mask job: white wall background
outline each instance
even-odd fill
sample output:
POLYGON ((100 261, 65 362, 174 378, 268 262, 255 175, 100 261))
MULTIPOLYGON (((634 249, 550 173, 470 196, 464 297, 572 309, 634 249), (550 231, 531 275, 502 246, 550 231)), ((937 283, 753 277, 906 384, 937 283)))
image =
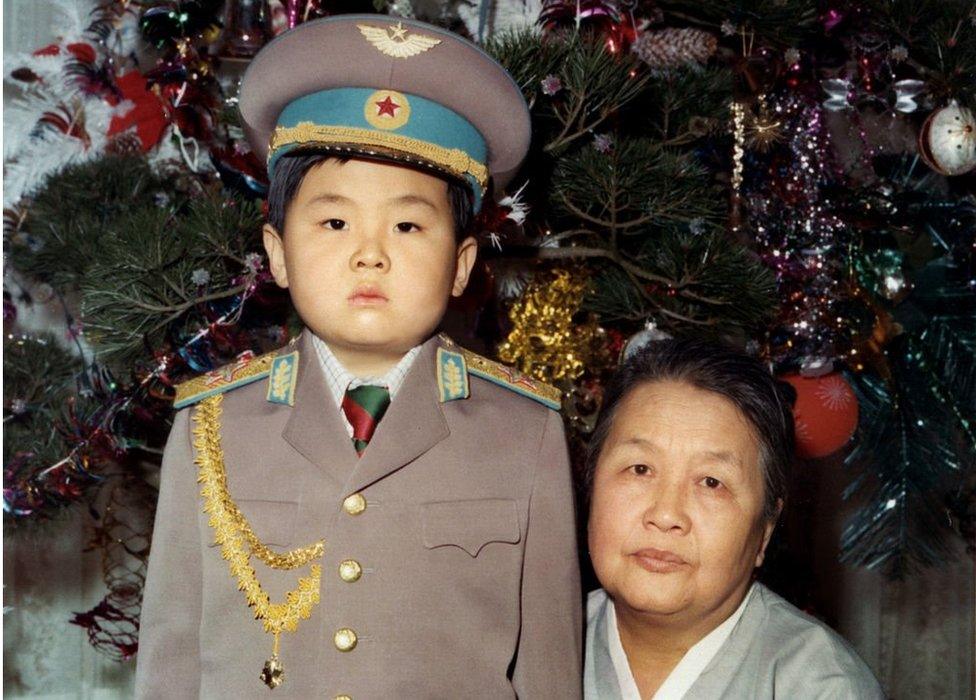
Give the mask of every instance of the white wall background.
MULTIPOLYGON (((3 694, 5 698, 34 698, 46 700, 129 698, 133 693, 134 662, 120 664, 96 652, 89 644, 84 629, 68 624, 73 612, 87 611, 105 595, 98 553, 82 553, 89 535, 83 513, 73 513, 64 520, 25 530, 5 528, 3 540, 3 604, 9 608, 3 618, 3 694)), ((3 50, 5 71, 11 69, 8 56, 32 51, 55 41, 57 28, 51 26, 54 0, 3 0, 3 50)), ((4 99, 11 97, 10 87, 4 85, 4 99)), ((90 0, 77 0, 81 6, 92 6, 90 0)))

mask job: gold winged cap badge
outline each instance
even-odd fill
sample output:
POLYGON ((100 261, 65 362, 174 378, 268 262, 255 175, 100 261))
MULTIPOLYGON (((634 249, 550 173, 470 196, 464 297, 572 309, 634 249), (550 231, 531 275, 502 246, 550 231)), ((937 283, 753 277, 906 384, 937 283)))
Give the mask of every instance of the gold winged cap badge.
POLYGON ((376 48, 385 55, 395 58, 408 58, 424 52, 441 43, 440 39, 416 33, 407 34, 408 30, 402 26, 402 22, 397 22, 397 24, 386 28, 366 25, 357 25, 362 35, 376 48))

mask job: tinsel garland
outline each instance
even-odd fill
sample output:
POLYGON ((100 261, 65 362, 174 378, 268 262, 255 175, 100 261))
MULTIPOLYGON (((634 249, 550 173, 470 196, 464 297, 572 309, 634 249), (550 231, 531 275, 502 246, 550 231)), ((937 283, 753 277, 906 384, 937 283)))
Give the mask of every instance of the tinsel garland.
POLYGON ((597 372, 609 364, 605 333, 592 315, 582 320, 576 317, 589 285, 588 278, 579 270, 556 269, 540 274, 528 286, 520 298, 514 302, 509 312, 512 328, 506 339, 497 349, 500 360, 516 365, 523 373, 545 382, 573 381, 587 371, 597 372))

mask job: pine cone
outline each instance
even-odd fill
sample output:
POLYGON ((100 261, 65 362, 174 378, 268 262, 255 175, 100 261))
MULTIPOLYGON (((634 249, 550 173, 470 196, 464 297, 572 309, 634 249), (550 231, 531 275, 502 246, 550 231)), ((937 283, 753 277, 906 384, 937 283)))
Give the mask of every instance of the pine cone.
POLYGON ((138 155, 142 153, 142 144, 137 134, 133 131, 127 131, 115 135, 109 138, 106 145, 106 152, 110 154, 119 155, 138 155))
POLYGON ((632 50, 646 63, 653 68, 666 69, 691 64, 704 64, 717 50, 717 38, 708 32, 692 28, 666 28, 659 30, 643 32, 633 43, 632 50))

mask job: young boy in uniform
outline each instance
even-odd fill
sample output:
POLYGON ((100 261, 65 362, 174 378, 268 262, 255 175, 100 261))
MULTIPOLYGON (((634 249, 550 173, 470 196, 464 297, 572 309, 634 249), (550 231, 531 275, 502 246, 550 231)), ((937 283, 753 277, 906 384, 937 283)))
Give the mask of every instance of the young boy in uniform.
POLYGON ((462 294, 478 250, 467 230, 493 178, 500 187, 524 159, 530 136, 528 112, 519 89, 504 70, 472 43, 430 25, 382 16, 348 15, 304 24, 271 42, 250 64, 241 88, 240 109, 252 147, 268 159, 271 184, 264 241, 274 279, 289 291, 306 328, 298 339, 279 351, 210 373, 178 387, 177 414, 165 455, 141 624, 136 696, 144 698, 242 698, 266 694, 299 698, 575 698, 580 696, 581 610, 571 481, 556 391, 463 349, 436 332, 450 296, 462 294))

